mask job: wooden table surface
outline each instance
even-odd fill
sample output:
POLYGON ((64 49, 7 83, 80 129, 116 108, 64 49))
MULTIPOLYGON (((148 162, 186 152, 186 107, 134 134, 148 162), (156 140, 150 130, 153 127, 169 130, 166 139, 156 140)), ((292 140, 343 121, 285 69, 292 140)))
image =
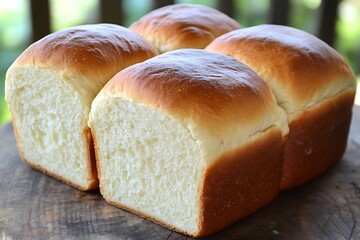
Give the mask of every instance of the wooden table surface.
MULTIPOLYGON (((128 212, 108 205, 102 198, 99 191, 81 192, 28 167, 20 160, 17 150, 13 133, 12 125, 9 123, 0 128, 0 239, 151 239, 192 239, 184 235, 173 232, 128 212)), ((205 239, 337 239, 360 239, 360 107, 355 105, 347 151, 341 161, 324 174, 305 185, 294 190, 280 194, 278 198, 269 205, 245 219, 241 220, 224 230, 205 239)))

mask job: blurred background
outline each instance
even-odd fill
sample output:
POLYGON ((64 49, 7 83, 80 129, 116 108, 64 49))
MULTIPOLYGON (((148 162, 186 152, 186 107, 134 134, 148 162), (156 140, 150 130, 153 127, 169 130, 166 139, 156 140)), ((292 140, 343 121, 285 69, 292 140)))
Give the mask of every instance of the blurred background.
MULTIPOLYGON (((249 1, 237 0, 179 0, 173 1, 165 0, 161 1, 156 0, 61 0, 0 0, 0 126, 11 119, 4 98, 4 89, 5 75, 8 68, 21 52, 33 42, 51 32, 77 25, 90 23, 109 22, 127 26, 151 10, 171 3, 192 3, 201 4, 216 8, 234 18, 245 27, 266 23, 273 23, 292 26, 304 30, 317 36, 332 46, 348 60, 357 76, 359 93, 360 56, 360 0, 253 0, 249 1)), ((356 102, 360 105, 360 99, 358 94, 356 102)))

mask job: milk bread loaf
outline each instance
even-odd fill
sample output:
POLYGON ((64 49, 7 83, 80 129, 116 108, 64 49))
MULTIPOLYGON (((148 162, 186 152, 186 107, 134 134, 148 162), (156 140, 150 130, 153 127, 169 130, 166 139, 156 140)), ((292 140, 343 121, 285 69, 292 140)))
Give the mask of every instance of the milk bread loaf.
POLYGON ((342 56, 321 40, 306 32, 291 27, 272 25, 261 25, 234 31, 223 35, 213 41, 206 49, 231 56, 248 66, 262 77, 271 88, 277 100, 279 106, 287 112, 290 131, 287 140, 284 151, 284 159, 281 186, 283 190, 290 189, 306 182, 323 172, 339 160, 345 151, 352 113, 352 109, 356 88, 356 79, 349 65, 342 56))
POLYGON ((241 25, 233 19, 217 10, 206 6, 193 4, 176 4, 163 7, 155 10, 147 14, 137 21, 132 24, 129 28, 141 35, 155 46, 160 53, 162 53, 181 48, 194 48, 201 49, 207 46, 212 40, 221 35, 230 31, 241 28, 241 25))
POLYGON ((288 131, 286 113, 278 106, 270 89, 260 77, 247 67, 230 57, 208 51, 192 49, 182 49, 166 53, 122 70, 109 81, 94 100, 91 109, 89 124, 94 138, 101 192, 107 202, 152 220, 174 230, 198 237, 213 233, 250 214, 268 203, 278 195, 282 163, 283 137, 288 131))
POLYGON ((87 125, 91 102, 107 81, 122 69, 132 64, 143 61, 157 54, 156 50, 144 39, 136 33, 120 26, 109 24, 97 24, 93 25, 86 25, 65 29, 49 35, 33 44, 22 53, 9 69, 6 76, 5 90, 6 98, 12 117, 19 153, 24 162, 34 168, 82 190, 89 190, 98 187, 98 182, 94 159, 92 137, 87 125))

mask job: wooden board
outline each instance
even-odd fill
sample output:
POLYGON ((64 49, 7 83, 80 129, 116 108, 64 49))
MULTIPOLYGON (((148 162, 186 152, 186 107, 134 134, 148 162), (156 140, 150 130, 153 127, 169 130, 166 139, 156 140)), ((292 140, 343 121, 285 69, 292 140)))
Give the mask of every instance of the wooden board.
MULTIPOLYGON (((32 169, 23 164, 18 155, 13 134, 12 125, 9 123, 0 128, 0 239, 113 239, 192 239, 188 237, 171 231, 123 210, 108 205, 97 191, 87 193, 76 190, 62 183, 32 169)), ((249 217, 236 223, 224 230, 206 239, 360 239, 360 107, 355 106, 353 119, 347 151, 342 160, 328 171, 311 182, 294 190, 283 193, 272 203, 249 217)))

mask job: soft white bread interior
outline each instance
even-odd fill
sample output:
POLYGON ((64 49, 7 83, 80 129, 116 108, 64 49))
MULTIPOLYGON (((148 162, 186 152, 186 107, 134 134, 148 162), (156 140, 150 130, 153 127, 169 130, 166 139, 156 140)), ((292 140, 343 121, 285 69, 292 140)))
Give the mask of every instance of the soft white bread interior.
POLYGON ((346 148, 347 137, 351 119, 351 111, 356 88, 356 82, 354 74, 346 61, 335 50, 319 39, 303 31, 284 26, 268 25, 261 25, 253 27, 237 30, 223 35, 213 41, 206 49, 231 56, 247 65, 261 76, 271 88, 279 105, 287 112, 290 131, 285 149, 282 183, 282 188, 287 189, 297 186, 316 176, 340 159, 346 148))
POLYGON ((130 26, 129 28, 140 34, 154 45, 160 53, 182 48, 194 48, 201 49, 205 47, 218 36, 230 31, 241 28, 241 25, 233 19, 217 10, 206 6, 193 4, 176 4, 163 7, 155 10, 147 14, 130 26))
POLYGON ((156 55, 156 51, 148 42, 135 32, 119 26, 110 24, 98 24, 79 26, 63 30, 49 35, 33 44, 20 55, 7 72, 5 89, 6 93, 6 100, 11 111, 18 148, 22 159, 29 165, 37 169, 69 184, 81 190, 88 190, 98 187, 98 180, 94 162, 92 138, 87 125, 91 102, 96 95, 109 79, 122 69, 132 64, 143 61, 156 55))
POLYGON ((182 49, 163 54, 123 70, 110 80, 93 101, 89 123, 94 139, 101 194, 109 203, 141 215, 172 229, 194 236, 204 236, 222 229, 240 218, 250 214, 276 197, 279 191, 283 144, 283 135, 287 134, 288 130, 285 112, 279 107, 269 87, 251 70, 231 57, 202 50, 188 50, 182 49))

